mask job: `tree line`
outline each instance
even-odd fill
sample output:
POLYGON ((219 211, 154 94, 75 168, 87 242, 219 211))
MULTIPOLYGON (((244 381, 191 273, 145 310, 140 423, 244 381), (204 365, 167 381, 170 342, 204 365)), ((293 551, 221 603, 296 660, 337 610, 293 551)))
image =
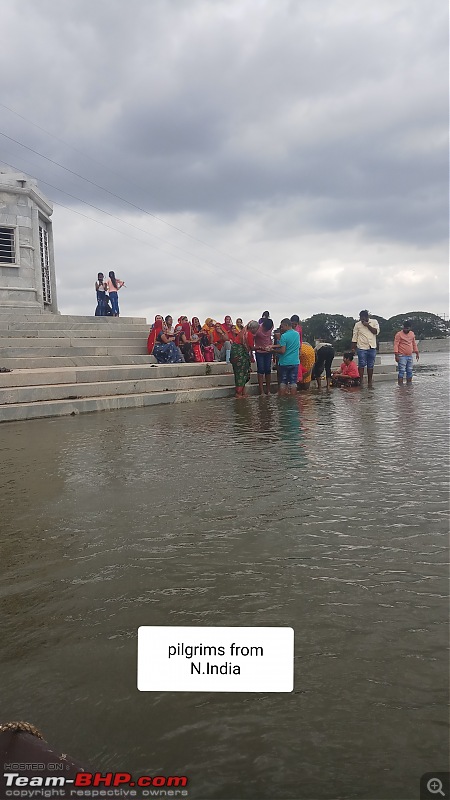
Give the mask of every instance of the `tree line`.
MULTIPOLYGON (((401 329, 404 320, 409 318, 412 322, 412 328, 417 340, 428 338, 444 338, 450 335, 450 322, 430 312, 417 311, 396 315, 388 319, 375 314, 370 314, 373 318, 377 319, 380 325, 379 341, 392 341, 396 332, 401 329)), ((343 351, 351 347, 352 334, 356 319, 338 314, 318 313, 302 321, 303 335, 304 340, 311 343, 316 339, 322 339, 333 344, 337 350, 343 351)))

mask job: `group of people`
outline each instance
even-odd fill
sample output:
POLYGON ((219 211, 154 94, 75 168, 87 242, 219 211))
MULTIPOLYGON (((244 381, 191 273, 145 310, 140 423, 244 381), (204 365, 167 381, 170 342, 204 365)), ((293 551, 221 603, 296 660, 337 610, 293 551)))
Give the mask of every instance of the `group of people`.
MULTIPOLYGON (((303 341, 302 329, 298 315, 283 319, 276 330, 268 311, 264 311, 259 321, 252 320, 244 326, 242 318, 237 318, 234 324, 231 316, 226 316, 223 322, 218 322, 208 317, 202 326, 198 317, 194 317, 190 322, 186 316, 180 316, 175 326, 172 316, 157 315, 150 331, 147 345, 148 353, 154 356, 159 363, 204 362, 220 361, 231 363, 234 372, 236 397, 244 397, 246 385, 250 379, 252 361, 256 363, 259 394, 270 394, 271 388, 272 370, 277 371, 279 393, 284 394, 302 388, 308 389, 313 377, 320 389, 322 374, 325 368, 328 382, 331 377, 331 364, 335 355, 333 345, 324 341, 318 341, 315 348, 303 341)), ((339 376, 336 376, 336 385, 354 385, 352 369, 344 365, 339 376)))
POLYGON ((114 271, 110 271, 108 276, 105 280, 104 274, 100 272, 95 283, 95 287, 97 300, 97 306, 95 312, 95 316, 110 316, 119 317, 119 312, 118 293, 121 288, 125 286, 125 282, 116 277, 114 271))
MULTIPOLYGON (((231 316, 226 316, 222 323, 208 317, 202 326, 198 317, 193 317, 190 322, 186 316, 180 316, 175 326, 171 316, 157 315, 148 337, 148 353, 153 355, 159 363, 202 362, 223 361, 232 365, 235 378, 236 397, 243 397, 250 377, 252 361, 256 363, 259 394, 270 394, 272 373, 276 369, 279 394, 293 393, 300 389, 308 389, 313 379, 320 390, 324 370, 327 388, 360 386, 366 369, 369 389, 373 383, 373 372, 377 350, 376 336, 379 332, 379 322, 370 318, 368 310, 362 310, 353 330, 352 349, 345 352, 340 366, 336 371, 332 368, 335 352, 333 344, 322 339, 316 340, 315 347, 304 341, 299 316, 295 314, 281 320, 279 328, 275 329, 269 311, 264 311, 259 321, 252 320, 246 324, 239 318, 233 323, 231 316), (359 365, 353 361, 356 352, 359 365)), ((402 384, 406 372, 407 383, 412 381, 412 354, 419 358, 417 345, 410 321, 405 320, 402 330, 396 335, 394 344, 395 358, 399 365, 398 380, 402 384)))

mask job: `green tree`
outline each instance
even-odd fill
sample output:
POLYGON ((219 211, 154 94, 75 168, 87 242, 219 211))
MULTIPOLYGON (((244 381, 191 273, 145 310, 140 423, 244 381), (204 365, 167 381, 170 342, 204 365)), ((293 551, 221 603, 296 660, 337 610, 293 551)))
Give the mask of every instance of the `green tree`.
POLYGON ((420 312, 412 312, 396 315, 383 322, 380 333, 380 339, 387 341, 392 340, 397 332, 401 329, 405 319, 411 320, 413 330, 417 339, 430 338, 443 338, 450 335, 450 323, 442 318, 430 312, 420 312))
POLYGON ((356 321, 353 317, 348 317, 337 314, 331 314, 321 313, 316 314, 302 322, 304 340, 313 344, 316 339, 323 339, 335 345, 337 349, 347 349, 351 344, 351 338, 354 325, 356 321))

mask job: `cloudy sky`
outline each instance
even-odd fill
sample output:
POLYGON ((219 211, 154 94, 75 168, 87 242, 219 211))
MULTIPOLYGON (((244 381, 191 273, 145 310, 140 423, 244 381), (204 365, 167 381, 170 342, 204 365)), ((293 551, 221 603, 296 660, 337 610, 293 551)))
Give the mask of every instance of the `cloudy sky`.
POLYGON ((37 178, 42 191, 53 201, 59 308, 64 313, 91 314, 95 306, 93 284, 97 272, 113 269, 127 284, 120 297, 122 314, 152 317, 157 313, 255 317, 267 308, 275 319, 296 312, 303 318, 322 311, 356 316, 362 307, 384 316, 415 310, 447 312, 447 75, 448 29, 446 0, 375 0, 186 0, 59 0, 3 0, 0 60, 0 169, 13 167, 37 178))

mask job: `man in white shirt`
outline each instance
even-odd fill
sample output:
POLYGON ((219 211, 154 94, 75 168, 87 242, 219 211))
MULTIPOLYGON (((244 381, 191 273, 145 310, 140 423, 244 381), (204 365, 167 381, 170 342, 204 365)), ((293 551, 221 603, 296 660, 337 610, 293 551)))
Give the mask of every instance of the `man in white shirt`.
POLYGON ((371 388, 373 384, 373 370, 377 349, 376 337, 379 333, 379 324, 377 320, 369 318, 369 312, 366 310, 362 310, 359 315, 360 319, 354 326, 352 338, 352 349, 357 351, 358 357, 358 369, 362 385, 365 367, 367 367, 368 387, 371 388))

